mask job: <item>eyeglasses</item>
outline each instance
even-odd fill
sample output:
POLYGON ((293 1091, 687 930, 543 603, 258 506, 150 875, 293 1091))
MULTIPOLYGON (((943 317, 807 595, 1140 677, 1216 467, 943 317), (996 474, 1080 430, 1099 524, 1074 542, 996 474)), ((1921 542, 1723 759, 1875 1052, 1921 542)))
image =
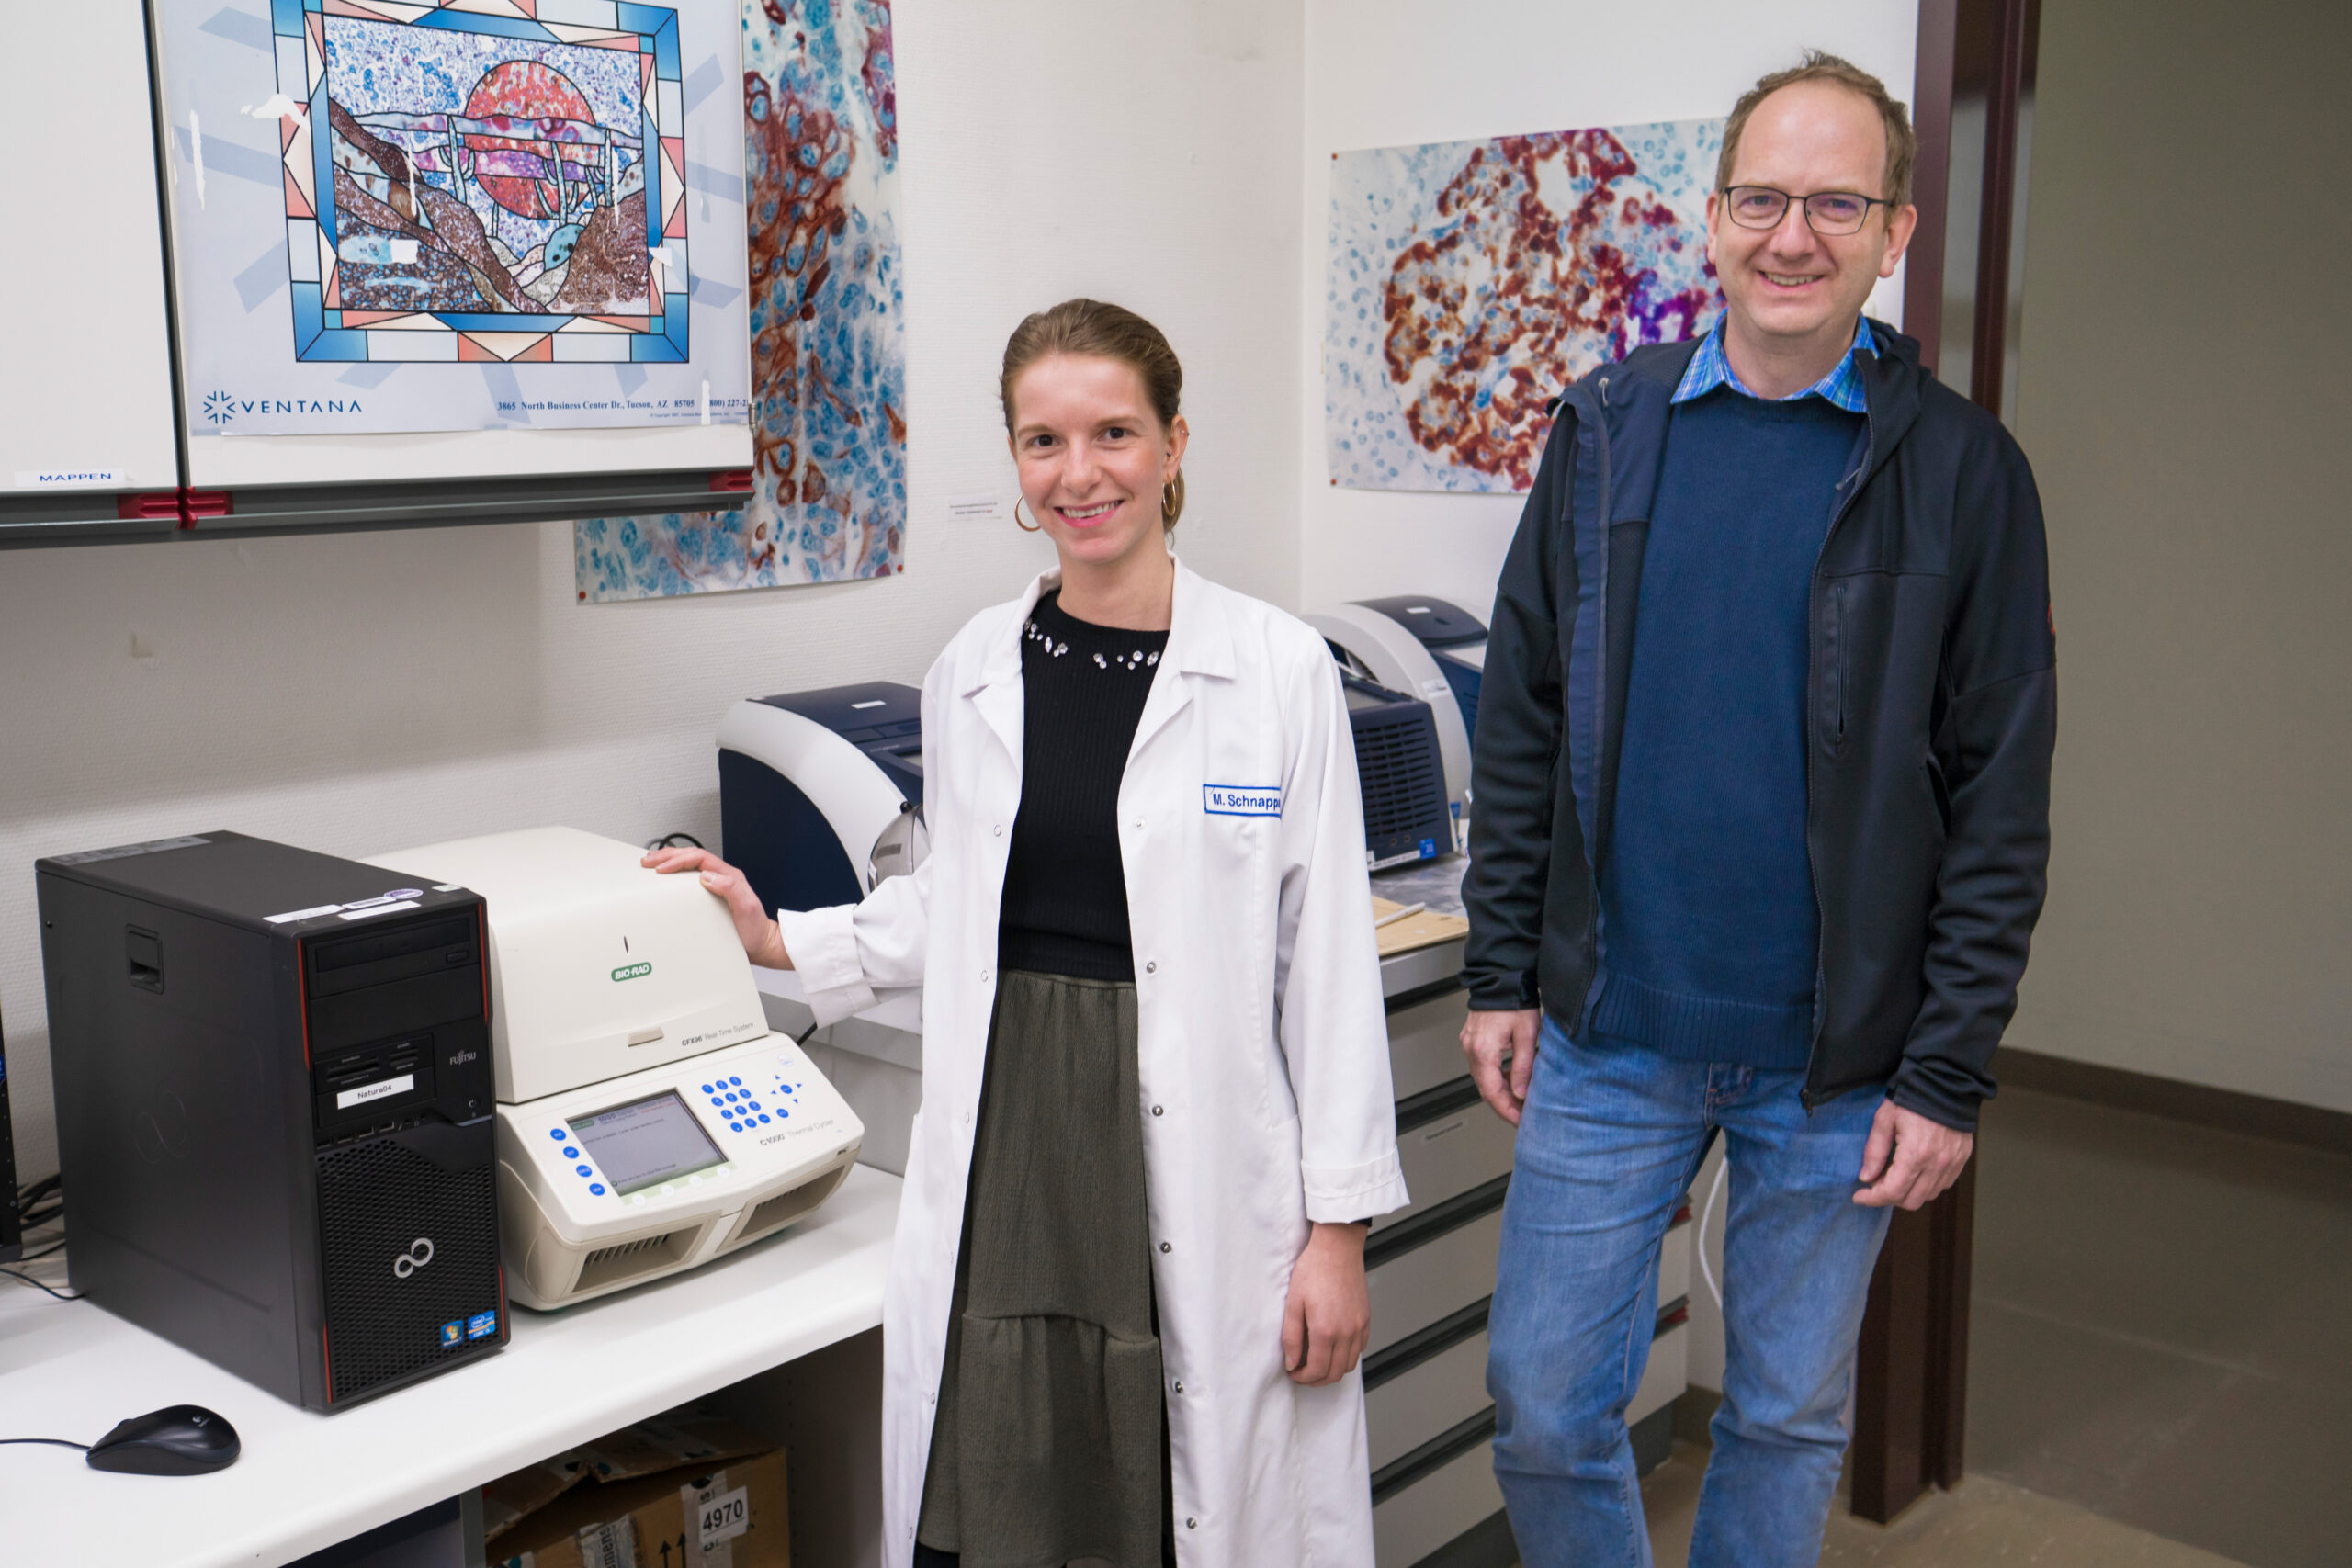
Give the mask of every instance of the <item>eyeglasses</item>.
MULTIPOLYGON (((1817 192, 1802 198, 1806 222, 1814 233, 1843 237, 1861 230, 1873 206, 1893 204, 1885 198, 1871 198, 1855 192, 1817 192)), ((1724 190, 1725 210, 1734 223, 1752 230, 1771 230, 1781 223, 1793 197, 1791 194, 1767 186, 1735 186, 1724 190)))

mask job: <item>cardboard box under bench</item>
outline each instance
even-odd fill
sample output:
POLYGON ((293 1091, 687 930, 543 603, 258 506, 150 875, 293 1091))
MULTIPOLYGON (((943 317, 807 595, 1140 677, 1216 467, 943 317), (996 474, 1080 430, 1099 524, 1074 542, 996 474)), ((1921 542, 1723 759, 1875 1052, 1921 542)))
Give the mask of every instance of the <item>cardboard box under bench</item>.
POLYGON ((491 1568, 790 1568, 788 1493, 784 1450, 752 1451, 759 1443, 728 1424, 683 1413, 636 1426, 491 1483, 483 1489, 491 1568))

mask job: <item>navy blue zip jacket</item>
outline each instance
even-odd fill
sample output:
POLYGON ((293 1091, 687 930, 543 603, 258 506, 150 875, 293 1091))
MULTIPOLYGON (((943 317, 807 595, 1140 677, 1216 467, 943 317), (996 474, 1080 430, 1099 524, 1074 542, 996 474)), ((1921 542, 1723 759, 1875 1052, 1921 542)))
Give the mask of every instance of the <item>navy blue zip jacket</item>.
MULTIPOLYGON (((1868 454, 1840 492, 1812 579, 1806 694, 1807 841, 1821 922, 1813 1040, 1804 1092, 1806 1106, 1857 1089, 1883 1087, 1896 1103, 1948 1126, 1973 1130, 2044 899, 2055 709, 2054 649, 2042 517, 2029 463, 2001 423, 1921 368, 1917 342, 1871 321, 1877 354, 1859 359, 1868 406, 1868 454)), ((1671 396, 1697 344, 1647 345, 1581 379, 1559 399, 1555 423, 1498 587, 1476 739, 1465 978, 1476 1010, 1542 1008, 1572 1035, 1578 1032, 1608 940, 1595 886, 1607 849, 1644 552, 1666 451, 1671 396)))

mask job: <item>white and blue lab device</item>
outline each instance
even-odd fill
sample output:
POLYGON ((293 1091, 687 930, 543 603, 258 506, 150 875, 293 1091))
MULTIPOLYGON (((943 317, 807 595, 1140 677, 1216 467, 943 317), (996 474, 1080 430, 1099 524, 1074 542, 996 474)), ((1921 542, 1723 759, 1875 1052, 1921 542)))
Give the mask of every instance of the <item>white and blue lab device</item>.
POLYGON ((1433 710, 1450 811, 1459 824, 1470 815, 1472 750, 1488 629, 1471 614, 1445 601, 1426 595, 1401 595, 1329 605, 1303 617, 1323 636, 1344 668, 1382 686, 1427 701, 1433 710))
POLYGON ((885 878, 914 870, 928 854, 929 842, 921 814, 923 788, 921 692, 909 684, 876 682, 739 701, 723 718, 718 733, 722 855, 745 874, 764 909, 798 911, 859 901, 885 878))

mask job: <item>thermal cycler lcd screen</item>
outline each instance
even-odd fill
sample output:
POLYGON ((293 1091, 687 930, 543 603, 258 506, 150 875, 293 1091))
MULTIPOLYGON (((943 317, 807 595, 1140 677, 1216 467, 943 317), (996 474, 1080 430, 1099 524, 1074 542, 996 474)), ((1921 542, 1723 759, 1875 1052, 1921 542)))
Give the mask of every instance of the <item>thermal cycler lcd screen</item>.
POLYGON ((569 1124, 617 1194, 625 1195, 722 1162, 724 1156, 678 1095, 672 1091, 570 1120, 569 1124))

